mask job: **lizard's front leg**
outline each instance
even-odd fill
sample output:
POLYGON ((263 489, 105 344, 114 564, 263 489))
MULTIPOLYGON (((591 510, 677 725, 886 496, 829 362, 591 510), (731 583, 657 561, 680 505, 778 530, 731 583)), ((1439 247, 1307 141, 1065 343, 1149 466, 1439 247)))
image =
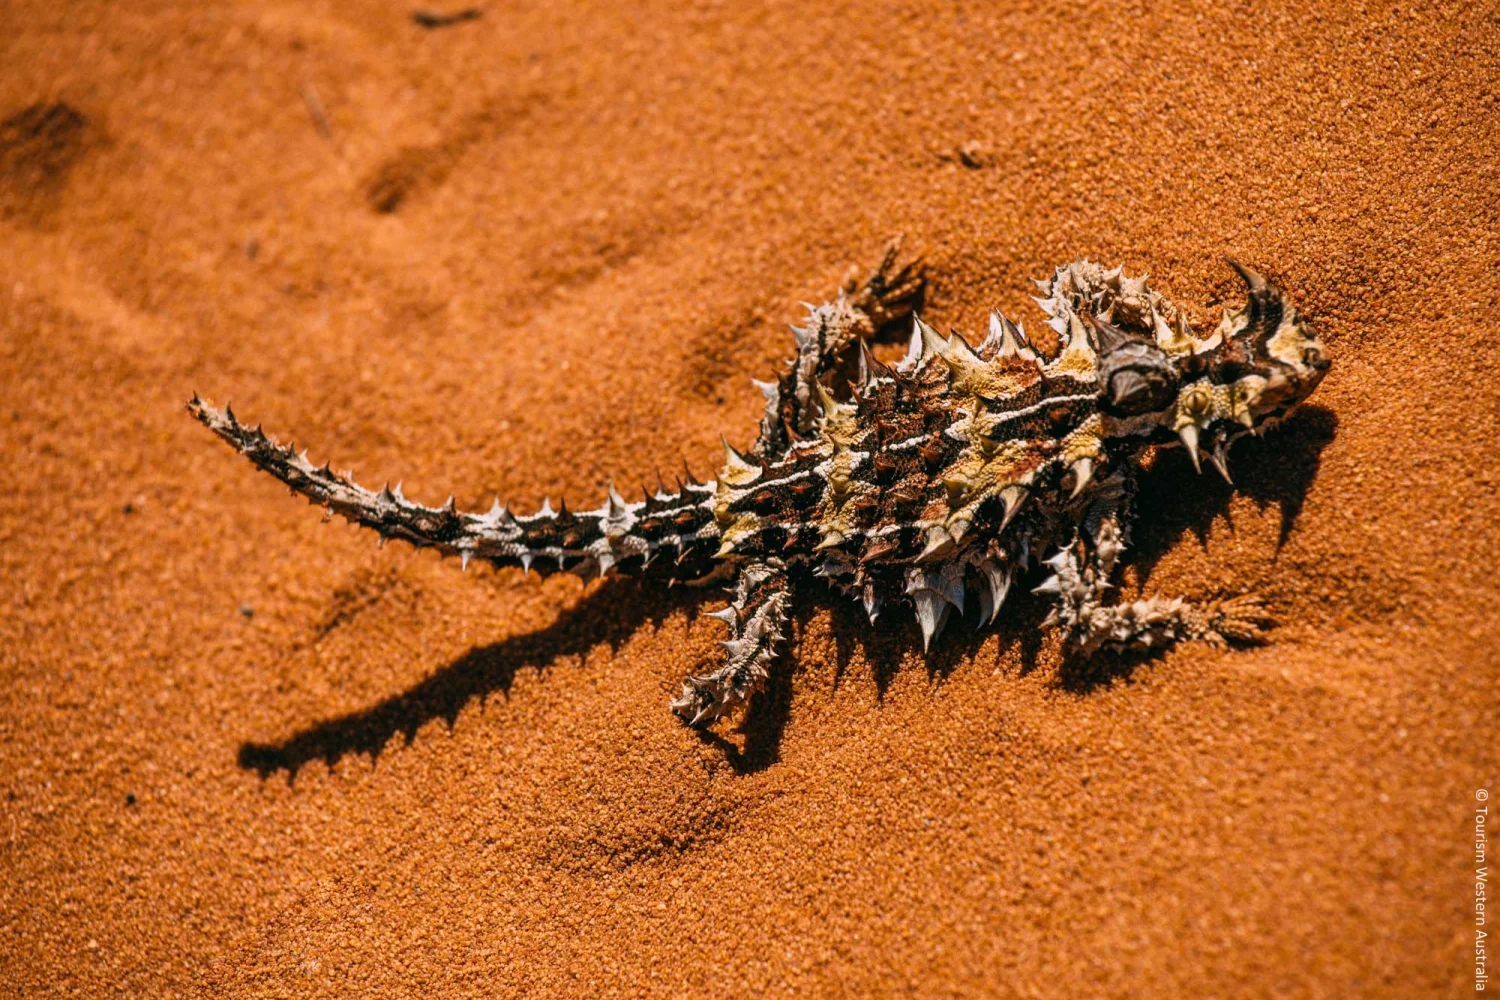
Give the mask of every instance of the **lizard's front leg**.
POLYGON ((713 722, 734 708, 747 702, 766 682, 770 665, 786 637, 789 599, 787 575, 783 566, 769 562, 753 562, 743 566, 738 574, 731 603, 728 607, 711 615, 725 621, 729 625, 730 638, 722 643, 726 651, 725 663, 719 669, 704 675, 687 677, 680 696, 671 703, 672 710, 688 725, 695 726, 713 722))
POLYGON ((881 260, 862 280, 858 268, 849 273, 833 301, 816 306, 808 305, 809 313, 802 327, 793 327, 798 353, 777 383, 757 383, 767 399, 759 437, 751 453, 756 458, 780 453, 797 437, 810 435, 822 412, 816 387, 819 378, 835 368, 846 350, 857 341, 866 341, 885 327, 909 316, 924 287, 920 258, 902 261, 900 236, 887 243, 881 260))
POLYGON ((1112 513, 1100 519, 1092 531, 1085 528, 1078 539, 1045 562, 1055 573, 1036 589, 1037 593, 1056 595, 1056 604, 1047 622, 1060 625, 1069 644, 1086 655, 1104 647, 1122 651, 1142 651, 1190 640, 1203 640, 1222 646, 1228 642, 1251 643, 1262 641, 1265 628, 1273 624, 1258 598, 1249 594, 1197 606, 1182 599, 1145 598, 1126 604, 1104 605, 1104 592, 1112 587, 1109 580, 1125 544, 1118 517, 1112 513))

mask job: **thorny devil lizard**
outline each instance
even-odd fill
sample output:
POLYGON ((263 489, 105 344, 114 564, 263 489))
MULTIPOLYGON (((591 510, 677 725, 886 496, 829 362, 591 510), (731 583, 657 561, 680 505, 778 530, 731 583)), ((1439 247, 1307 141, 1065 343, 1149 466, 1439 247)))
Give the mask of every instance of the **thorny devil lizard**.
POLYGON ((536 514, 517 514, 499 502, 483 514, 414 503, 396 487, 370 491, 195 396, 188 410, 262 469, 324 508, 381 534, 469 560, 585 576, 622 570, 673 583, 732 579, 731 605, 715 613, 730 629, 722 667, 686 680, 671 709, 692 726, 712 723, 759 691, 786 639, 791 585, 799 569, 821 577, 862 602, 872 623, 884 605, 906 599, 914 606, 925 649, 973 590, 981 628, 994 621, 1014 580, 1038 560, 1051 572, 1033 589, 1056 599, 1050 618, 1076 653, 1148 649, 1186 640, 1255 642, 1271 622, 1253 594, 1205 604, 1153 597, 1122 604, 1104 603, 1113 571, 1127 543, 1139 469, 1152 446, 1181 444, 1197 466, 1205 459, 1228 480, 1227 453, 1235 439, 1275 424, 1315 389, 1330 365, 1322 344, 1278 288, 1231 259, 1249 294, 1207 337, 1195 337, 1183 312, 1139 278, 1086 261, 1070 263, 1037 284, 1059 347, 1053 358, 1040 353, 1020 326, 995 311, 986 338, 976 346, 956 332, 945 338, 912 314, 924 283, 919 261, 900 264, 898 238, 863 284, 851 277, 833 301, 813 307, 795 334, 797 354, 776 383, 756 383, 766 399, 757 442, 743 454, 725 442, 725 466, 711 482, 688 481, 629 503, 613 489, 598 509, 574 512, 545 502, 536 514), (910 319, 913 330, 905 359, 891 367, 876 360, 867 343, 879 329, 910 319), (846 397, 825 383, 855 348, 859 374, 846 397))

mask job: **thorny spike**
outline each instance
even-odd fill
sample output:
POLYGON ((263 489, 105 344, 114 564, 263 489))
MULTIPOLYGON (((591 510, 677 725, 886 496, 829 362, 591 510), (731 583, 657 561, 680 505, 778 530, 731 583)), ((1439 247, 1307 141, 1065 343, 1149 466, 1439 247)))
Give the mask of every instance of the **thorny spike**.
POLYGON ((1183 444, 1187 451, 1197 472, 1201 475, 1201 464, 1199 450, 1199 430, 1196 424, 1189 423, 1183 426, 1178 432, 1183 444))
POLYGON ((844 542, 846 536, 835 530, 829 530, 821 536, 820 540, 813 547, 813 551, 825 551, 837 548, 844 542))
POLYGON ((1001 314, 997 308, 991 311, 989 319, 989 334, 987 340, 992 343, 998 344, 1002 344, 1004 335, 1004 327, 1001 314))
POLYGON ((1238 274, 1245 284, 1249 293, 1253 296, 1267 292, 1268 286, 1264 278, 1256 272, 1242 265, 1234 257, 1226 257, 1226 262, 1238 274))
POLYGON ((878 378, 887 377, 891 374, 890 369, 875 357, 867 341, 862 338, 859 342, 859 383, 861 388, 867 387, 871 382, 878 378))
MULTIPOLYGON (((1015 322, 1016 334, 1019 341, 1026 346, 1027 350, 1031 350, 1033 345, 1030 344, 1029 337, 1025 329, 1024 323, 1024 319, 1015 322)), ((1032 351, 1034 358, 1036 352, 1032 351)))
POLYGON ((1025 487, 1018 485, 1012 485, 1000 491, 999 495, 1004 507, 1004 513, 1000 530, 1003 531, 1010 523, 1019 509, 1027 494, 1025 487))
POLYGON ((1128 334, 1099 316, 1084 314, 1094 328, 1096 339, 1096 349, 1101 356, 1110 354, 1138 339, 1128 334))
POLYGON ((1234 486, 1227 465, 1227 442, 1225 438, 1220 437, 1209 457, 1211 463, 1229 485, 1234 486))
POLYGON ((820 408, 825 415, 831 412, 836 403, 835 399, 820 379, 814 379, 812 385, 813 391, 820 408))
POLYGON ((1002 314, 1000 314, 1001 321, 1006 330, 1018 343, 1021 347, 1025 347, 1029 346, 1029 339, 1025 333, 1023 325, 1013 322, 1002 314))
POLYGON ((950 356, 960 359, 978 361, 979 358, 972 347, 959 331, 954 329, 949 338, 946 353, 950 356))
POLYGON ((934 591, 922 588, 913 595, 917 618, 922 632, 924 654, 930 650, 931 641, 940 630, 945 617, 946 601, 934 591))
POLYGON ((925 323, 914 314, 914 322, 921 340, 921 359, 927 360, 940 355, 947 346, 947 343, 935 329, 925 323))
POLYGON ((900 363, 900 367, 904 370, 908 370, 918 364, 922 356, 922 350, 923 340, 920 321, 914 321, 907 352, 900 363))
POLYGON ((947 555, 954 547, 954 540, 947 530, 940 525, 935 525, 928 529, 926 546, 917 557, 917 562, 929 562, 947 555))
POLYGON ((612 479, 608 485, 608 513, 611 518, 623 517, 628 511, 626 503, 617 490, 612 479))
POLYGON ((734 485, 746 485, 760 476, 762 471, 760 465, 752 462, 735 448, 721 434, 721 441, 724 449, 726 466, 723 475, 726 481, 734 485))
POLYGON ((1005 601, 1011 582, 1011 572, 1002 568, 993 561, 987 561, 980 566, 986 577, 987 587, 981 590, 981 595, 988 598, 991 604, 989 621, 993 621, 1005 601))
POLYGON ((1151 314, 1153 331, 1158 345, 1164 348, 1173 344, 1176 339, 1172 330, 1160 312, 1153 308, 1151 314))
POLYGON ((961 612, 964 604, 965 589, 962 571, 955 568, 955 564, 949 563, 938 571, 939 582, 942 589, 939 591, 947 602, 956 610, 961 612))
POLYGON ((1022 329, 997 310, 991 313, 991 340, 998 340, 1000 347, 998 356, 1002 358, 1017 357, 1032 360, 1036 358, 1022 329))
POLYGON ((1280 322, 1284 307, 1277 293, 1260 274, 1242 265, 1232 257, 1227 257, 1226 261, 1235 270, 1247 287, 1247 317, 1245 330, 1257 339, 1270 336, 1280 322))
POLYGON ((1089 348, 1086 329, 1076 313, 1070 313, 1067 319, 1067 339, 1065 349, 1084 348, 1089 348))
POLYGON ((1076 499, 1085 489, 1093 476, 1094 464, 1092 459, 1085 457, 1076 461, 1071 467, 1075 477, 1075 485, 1070 494, 1070 499, 1076 499))

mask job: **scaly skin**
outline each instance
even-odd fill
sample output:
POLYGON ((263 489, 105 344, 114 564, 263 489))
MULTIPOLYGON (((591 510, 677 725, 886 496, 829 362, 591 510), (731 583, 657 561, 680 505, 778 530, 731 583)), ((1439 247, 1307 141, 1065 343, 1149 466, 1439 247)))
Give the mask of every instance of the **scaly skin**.
POLYGON ((731 630, 722 667, 687 679, 672 708, 689 725, 706 725, 749 701, 784 648, 792 586, 810 571, 862 602, 872 622, 887 603, 910 601, 927 647, 973 589, 983 626, 997 618, 1013 581, 1038 559, 1052 571, 1035 589, 1057 599, 1050 621, 1080 653, 1160 647, 1181 641, 1256 642, 1270 621, 1252 594, 1205 605, 1154 597, 1114 606, 1103 599, 1127 539, 1139 467, 1150 447, 1182 444, 1198 466, 1205 459, 1228 480, 1228 450, 1237 438, 1275 424, 1313 391, 1329 367, 1323 346, 1279 290, 1231 260, 1248 288, 1247 302, 1204 338, 1195 337, 1181 311, 1139 279, 1083 261, 1056 269, 1039 300, 1061 342, 1056 357, 1043 358, 1018 325, 995 312, 987 338, 974 347, 958 333, 946 338, 916 318, 907 356, 893 368, 876 362, 866 343, 877 331, 908 318, 923 286, 918 263, 899 266, 899 239, 865 281, 852 280, 796 330, 797 355, 776 383, 757 383, 767 400, 756 443, 744 454, 725 444, 725 464, 716 478, 627 502, 613 489, 598 509, 515 514, 498 502, 484 515, 414 504, 396 489, 367 490, 194 397, 188 410, 260 467, 319 505, 382 534, 460 557, 544 572, 629 572, 670 583, 732 578, 732 603, 717 614, 731 630), (859 377, 847 398, 838 399, 824 381, 851 349, 859 350, 859 377))

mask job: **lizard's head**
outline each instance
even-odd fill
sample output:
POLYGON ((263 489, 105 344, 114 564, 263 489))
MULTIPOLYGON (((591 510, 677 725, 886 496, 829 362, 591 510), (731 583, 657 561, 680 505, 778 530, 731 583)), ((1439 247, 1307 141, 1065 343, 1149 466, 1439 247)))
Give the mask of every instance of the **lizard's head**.
POLYGON ((1317 335, 1279 291, 1258 274, 1232 260, 1230 264, 1248 286, 1245 306, 1226 313, 1216 331, 1200 340, 1188 328, 1185 315, 1148 290, 1140 291, 1116 272, 1104 272, 1095 292, 1078 264, 1066 274, 1072 294, 1090 328, 1098 358, 1099 406, 1125 434, 1155 437, 1169 431, 1179 437, 1197 466, 1203 453, 1227 479, 1226 454, 1230 444, 1245 433, 1257 433, 1280 420, 1314 391, 1332 363, 1317 335), (1166 314, 1175 314, 1176 324, 1168 323, 1166 314))
POLYGON ((1230 444, 1245 433, 1257 433, 1275 424, 1312 393, 1332 364, 1320 339, 1284 295, 1261 276, 1231 259, 1229 263, 1247 285, 1247 302, 1241 309, 1227 312, 1218 328, 1206 340, 1196 342, 1176 360, 1181 385, 1170 413, 1170 429, 1179 436, 1197 466, 1200 447, 1217 469, 1228 478, 1225 457, 1230 444))

